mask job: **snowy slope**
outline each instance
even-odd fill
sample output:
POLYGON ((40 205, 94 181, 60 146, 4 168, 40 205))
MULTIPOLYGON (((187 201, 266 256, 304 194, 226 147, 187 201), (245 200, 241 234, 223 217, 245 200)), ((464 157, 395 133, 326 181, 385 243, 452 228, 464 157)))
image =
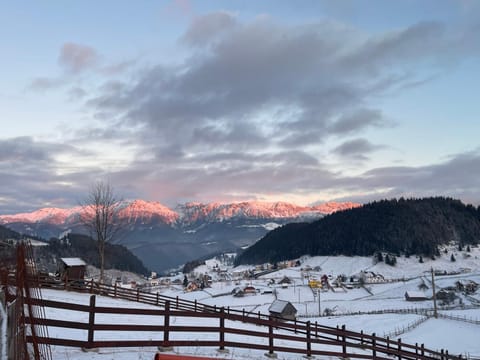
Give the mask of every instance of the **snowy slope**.
MULTIPOLYGON (((431 287, 429 271, 431 267, 441 270, 456 271, 470 267, 470 271, 455 275, 442 275, 435 278, 437 290, 453 286, 457 280, 473 280, 480 284, 480 248, 472 248, 471 253, 457 252, 459 260, 451 263, 449 252, 434 261, 426 261, 422 264, 415 258, 399 258, 394 268, 382 263, 374 265, 371 258, 359 257, 318 257, 304 258, 300 267, 284 269, 250 280, 218 281, 218 274, 214 270, 219 260, 212 260, 194 270, 196 274, 209 273, 214 279, 212 286, 203 290, 185 293, 181 287, 167 286, 155 289, 164 295, 175 296, 208 304, 265 313, 275 298, 290 301, 297 309, 300 320, 308 320, 329 326, 345 325, 347 329, 396 338, 401 338, 403 342, 424 344, 431 349, 448 349, 451 354, 480 356, 478 337, 480 326, 456 320, 427 318, 423 314, 403 313, 367 313, 372 312, 399 310, 432 309, 432 301, 406 302, 404 295, 406 291, 420 291, 418 285, 423 281, 430 287, 423 292, 430 297, 431 287), (364 288, 325 290, 320 292, 320 299, 307 285, 307 276, 317 277, 325 272, 335 277, 341 274, 351 275, 364 271, 374 271, 383 275, 388 281, 384 283, 367 283, 364 288), (232 297, 231 292, 234 288, 249 285, 260 290, 257 294, 241 297, 232 297), (323 310, 329 307, 336 315, 319 317, 319 307, 323 310), (293 282, 285 287, 276 283, 287 275, 293 282), (275 289, 276 294, 262 294, 262 289, 275 289), (319 271, 310 270, 319 267, 319 271)), ((114 349, 101 349, 93 353, 84 353, 80 350, 54 347, 54 358, 83 359, 152 359, 156 348, 114 349)), ((464 306, 473 304, 459 292, 454 304, 456 309, 440 310, 441 314, 452 315, 480 321, 480 308, 463 308, 458 301, 461 297, 464 306)), ((43 298, 88 304, 88 295, 44 289, 43 298)), ((101 316, 95 320, 129 324, 144 323, 161 323, 161 319, 152 319, 148 317, 127 317, 109 318, 101 316)), ((264 359, 263 353, 252 350, 229 349, 229 353, 222 356, 226 358, 245 359, 264 359)), ((98 297, 98 305, 150 308, 151 306, 108 298, 98 297)), ((222 357, 215 349, 189 347, 172 350, 185 354, 208 355, 214 357, 222 357)), ((139 333, 131 334, 106 332, 101 335, 101 339, 130 338, 152 339, 152 333, 139 333)), ((74 338, 86 335, 80 330, 63 330, 52 328, 49 334, 65 336, 65 331, 74 338)), ((50 316, 60 319, 67 316, 85 320, 85 315, 66 314, 56 309, 50 316)), ((295 355, 279 353, 279 359, 297 359, 295 355)), ((250 268, 243 266, 227 271, 234 273, 250 268)), ((199 339, 208 335, 194 334, 199 339)), ((184 320, 179 318, 175 320, 178 325, 184 320)), ((457 251, 453 247, 447 251, 457 251)))

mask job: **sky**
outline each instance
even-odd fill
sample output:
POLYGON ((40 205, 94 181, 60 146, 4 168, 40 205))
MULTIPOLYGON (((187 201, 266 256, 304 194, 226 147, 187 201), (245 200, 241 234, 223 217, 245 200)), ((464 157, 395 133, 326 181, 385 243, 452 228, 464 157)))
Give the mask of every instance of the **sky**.
POLYGON ((476 205, 480 204, 480 128, 478 100, 480 77, 480 3, 475 1, 373 1, 205 1, 179 0, 159 1, 45 2, 0 0, 0 180, 0 214, 30 211, 43 207, 70 207, 82 201, 95 181, 108 181, 120 197, 128 199, 140 198, 172 206, 183 202, 285 201, 308 205, 326 201, 367 201, 397 197, 451 196, 476 205))

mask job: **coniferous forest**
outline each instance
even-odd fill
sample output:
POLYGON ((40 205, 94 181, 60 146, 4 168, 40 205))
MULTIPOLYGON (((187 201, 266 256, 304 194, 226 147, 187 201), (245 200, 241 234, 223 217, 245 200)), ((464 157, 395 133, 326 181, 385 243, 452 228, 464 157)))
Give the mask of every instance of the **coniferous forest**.
POLYGON ((432 257, 438 255, 438 245, 454 242, 460 247, 470 244, 478 244, 480 240, 480 209, 451 198, 435 197, 418 199, 395 199, 372 202, 361 207, 334 213, 312 223, 291 223, 273 230, 237 257, 236 264, 272 262, 297 258, 303 255, 352 255, 369 256, 379 251, 408 256, 415 254, 432 257))

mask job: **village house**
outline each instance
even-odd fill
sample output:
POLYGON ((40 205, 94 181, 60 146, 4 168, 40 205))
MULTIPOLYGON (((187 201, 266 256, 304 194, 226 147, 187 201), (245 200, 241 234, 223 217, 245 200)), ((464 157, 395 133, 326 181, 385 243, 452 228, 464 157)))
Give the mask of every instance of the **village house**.
POLYGON ((269 312, 272 316, 289 320, 295 320, 297 312, 297 310, 290 302, 282 300, 275 300, 270 306, 268 309, 269 312))
POLYGON ((424 292, 415 291, 406 291, 405 294, 405 299, 408 301, 425 301, 430 299, 423 293, 424 292))
POLYGON ((85 276, 86 268, 86 263, 81 258, 75 257, 71 257, 67 258, 60 258, 60 263, 58 271, 60 277, 66 281, 75 280, 79 280, 83 281, 85 276))

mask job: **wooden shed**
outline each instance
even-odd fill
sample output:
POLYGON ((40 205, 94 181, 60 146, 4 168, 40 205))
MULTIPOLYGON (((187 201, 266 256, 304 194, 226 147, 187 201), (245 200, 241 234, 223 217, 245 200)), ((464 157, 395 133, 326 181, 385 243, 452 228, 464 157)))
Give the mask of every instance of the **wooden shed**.
POLYGON ((422 292, 414 291, 413 291, 406 291, 405 294, 405 299, 408 301, 425 301, 430 299, 422 292))
POLYGON ((70 257, 72 258, 61 258, 60 263, 59 274, 62 279, 71 280, 83 280, 85 275, 86 269, 86 263, 80 258, 70 257))
POLYGON ((296 316, 297 310, 290 302, 282 300, 275 300, 270 306, 268 310, 272 316, 284 318, 290 320, 295 320, 296 316))

